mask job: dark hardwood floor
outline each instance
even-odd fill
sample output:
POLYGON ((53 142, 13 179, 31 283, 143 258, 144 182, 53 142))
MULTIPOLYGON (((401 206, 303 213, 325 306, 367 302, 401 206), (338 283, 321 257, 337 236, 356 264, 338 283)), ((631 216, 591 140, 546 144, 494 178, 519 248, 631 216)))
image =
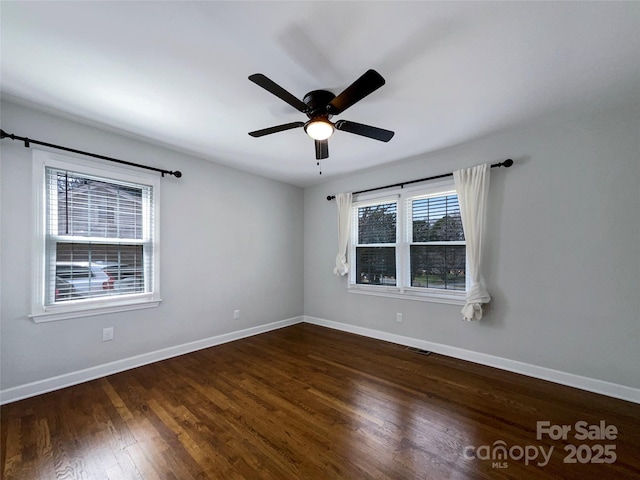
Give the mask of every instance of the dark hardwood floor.
POLYGON ((68 479, 377 479, 640 479, 640 405, 434 354, 426 356, 397 345, 306 324, 301 324, 189 354, 1 407, 1 470, 3 480, 68 479), (571 426, 566 439, 537 438, 537 421, 548 421, 552 434, 560 424, 571 426), (583 420, 594 436, 602 421, 618 430, 616 436, 609 426, 606 439, 580 439, 583 420))

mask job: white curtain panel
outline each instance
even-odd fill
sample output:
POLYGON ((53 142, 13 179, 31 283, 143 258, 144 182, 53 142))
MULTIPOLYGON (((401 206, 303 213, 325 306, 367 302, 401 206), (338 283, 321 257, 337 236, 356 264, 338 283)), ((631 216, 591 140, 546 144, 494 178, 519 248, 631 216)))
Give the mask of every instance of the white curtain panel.
POLYGON ((334 274, 339 275, 344 275, 348 273, 349 269, 346 256, 347 247, 349 240, 351 217, 352 193, 341 193, 336 195, 336 202, 338 213, 338 252, 336 256, 336 264, 334 270, 334 274))
POLYGON ((482 319, 482 305, 492 300, 486 289, 482 274, 482 253, 490 175, 490 165, 485 164, 453 172, 460 209, 466 244, 466 250, 468 287, 465 306, 462 310, 463 318, 468 321, 482 319))

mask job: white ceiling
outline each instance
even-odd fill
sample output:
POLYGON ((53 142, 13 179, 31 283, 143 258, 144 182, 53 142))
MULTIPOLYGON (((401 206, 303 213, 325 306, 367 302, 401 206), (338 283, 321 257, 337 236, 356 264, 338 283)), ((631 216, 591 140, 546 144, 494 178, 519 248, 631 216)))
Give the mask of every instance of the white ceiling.
MULTIPOLYGON (((635 102, 640 98, 640 2, 603 3, 587 2, 190 2, 1 2, 2 93, 5 97, 78 118, 214 161, 305 187, 329 178, 424 154, 547 116, 584 114, 613 105, 635 102), (313 141, 300 128, 255 139, 247 135, 250 131, 307 118, 302 114, 247 79, 250 74, 261 72, 299 98, 315 88, 340 92, 369 68, 377 69, 388 83, 337 117, 396 131, 395 137, 387 144, 339 131, 329 140, 329 158, 322 161, 323 176, 318 176, 313 141)), ((10 132, 27 137, 30 132, 10 132)), ((56 138, 38 139, 56 143, 56 138)))

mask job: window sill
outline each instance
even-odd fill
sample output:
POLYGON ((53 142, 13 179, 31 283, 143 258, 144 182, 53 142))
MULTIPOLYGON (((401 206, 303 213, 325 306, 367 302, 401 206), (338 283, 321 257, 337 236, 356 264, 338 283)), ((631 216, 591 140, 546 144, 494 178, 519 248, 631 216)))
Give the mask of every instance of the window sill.
POLYGON ((55 321, 77 318, 135 310, 158 307, 162 300, 156 299, 145 298, 132 300, 97 304, 75 305, 58 305, 45 307, 44 311, 30 314, 29 317, 36 323, 55 321))
POLYGON ((422 291, 418 291, 414 289, 408 289, 402 290, 395 287, 352 285, 348 285, 348 292, 351 293, 377 296, 427 302, 464 306, 466 302, 466 292, 445 292, 437 290, 422 291))

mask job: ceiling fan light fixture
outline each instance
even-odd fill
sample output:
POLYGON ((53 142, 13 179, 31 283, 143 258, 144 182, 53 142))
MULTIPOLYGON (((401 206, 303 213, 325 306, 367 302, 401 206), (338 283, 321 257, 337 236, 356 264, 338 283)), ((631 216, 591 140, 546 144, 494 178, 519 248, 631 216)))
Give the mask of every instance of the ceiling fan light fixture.
POLYGON ((305 132, 313 139, 319 141, 328 139, 334 133, 334 128, 332 124, 328 119, 324 118, 316 118, 307 122, 304 127, 305 132))

